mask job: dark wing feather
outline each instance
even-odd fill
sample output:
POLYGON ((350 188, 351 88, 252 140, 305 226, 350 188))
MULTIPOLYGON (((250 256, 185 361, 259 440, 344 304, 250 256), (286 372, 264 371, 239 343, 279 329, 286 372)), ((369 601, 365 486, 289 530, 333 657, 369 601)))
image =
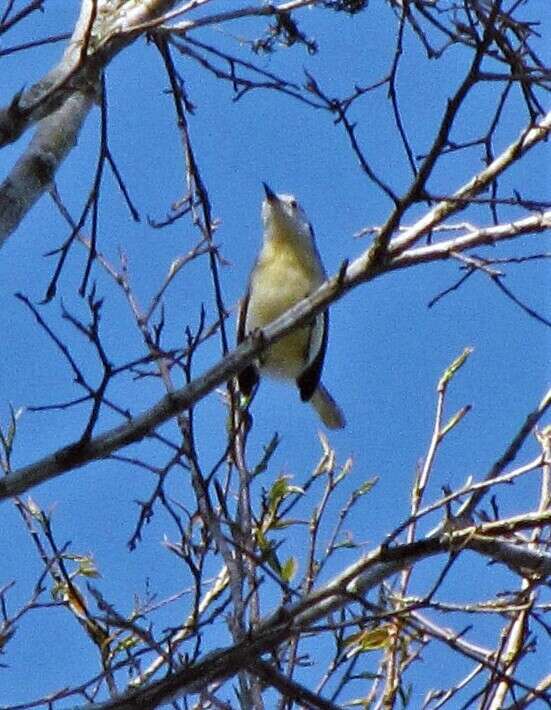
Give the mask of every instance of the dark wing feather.
MULTIPOLYGON (((245 396, 250 396, 259 379, 257 368, 251 363, 237 375, 237 379, 240 392, 245 396)), ((237 343, 238 345, 247 337, 246 326, 247 311, 251 292, 247 291, 240 303, 238 315, 237 328, 237 343)))
POLYGON ((304 369, 297 379, 297 383, 302 401, 308 401, 314 393, 320 381, 327 346, 329 329, 329 315, 327 310, 318 316, 311 330, 309 348, 309 359, 304 369), (320 333, 319 328, 321 328, 321 335, 320 333))

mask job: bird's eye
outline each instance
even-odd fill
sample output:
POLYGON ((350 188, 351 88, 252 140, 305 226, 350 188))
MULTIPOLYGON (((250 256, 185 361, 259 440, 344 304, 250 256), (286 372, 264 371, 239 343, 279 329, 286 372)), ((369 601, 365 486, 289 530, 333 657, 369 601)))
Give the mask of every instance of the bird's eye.
POLYGON ((294 209, 295 209, 299 206, 298 205, 297 201, 293 199, 293 200, 290 201, 290 206, 294 209))

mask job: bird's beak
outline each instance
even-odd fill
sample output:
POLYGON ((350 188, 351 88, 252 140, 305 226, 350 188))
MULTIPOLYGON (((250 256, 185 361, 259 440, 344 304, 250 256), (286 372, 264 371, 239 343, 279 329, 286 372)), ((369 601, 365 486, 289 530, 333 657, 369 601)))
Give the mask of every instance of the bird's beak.
POLYGON ((277 196, 269 186, 264 182, 262 182, 265 192, 267 201, 270 203, 273 203, 277 201, 277 196))

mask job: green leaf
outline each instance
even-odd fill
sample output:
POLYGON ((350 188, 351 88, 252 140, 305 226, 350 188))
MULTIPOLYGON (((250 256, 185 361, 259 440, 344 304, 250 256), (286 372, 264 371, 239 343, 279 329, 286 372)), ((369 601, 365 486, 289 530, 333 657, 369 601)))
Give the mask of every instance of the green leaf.
POLYGON ((336 485, 341 482, 345 478, 346 478, 352 469, 353 464, 353 460, 349 457, 345 462, 341 468, 340 472, 336 475, 333 481, 334 485, 336 485))
POLYGON ((390 641, 394 628, 389 624, 385 624, 373 629, 367 629, 351 635, 344 640, 344 646, 351 649, 347 652, 347 656, 349 657, 358 653, 363 653, 386 648, 390 641))
POLYGON ((111 658, 117 654, 122 652, 127 651, 134 647, 140 643, 139 637, 134 635, 130 635, 121 641, 114 647, 110 653, 111 658))
POLYGON ((280 576, 283 581, 287 583, 291 582, 295 575, 298 568, 298 560, 294 557, 289 557, 283 564, 281 567, 280 576))
POLYGON ((82 557, 79 561, 78 574, 86 577, 93 578, 97 578, 101 576, 92 557, 82 557))
POLYGON ((17 429, 17 422, 25 410, 25 408, 21 407, 16 410, 10 404, 10 421, 6 435, 0 427, 0 443, 2 446, 6 458, 6 462, 8 463, 13 449, 13 445, 17 429))
POLYGON ((279 436, 276 431, 272 438, 264 449, 264 453, 261 459, 252 471, 251 476, 253 478, 266 471, 269 462, 271 458, 275 452, 281 440, 279 436))
POLYGON ((358 498, 370 492, 379 481, 379 477, 377 476, 373 478, 366 481, 355 490, 353 494, 354 498, 358 498))
POLYGON ((65 553, 62 559, 77 563, 77 568, 73 575, 79 575, 91 578, 97 578, 101 576, 92 555, 83 555, 72 553, 65 553))
POLYGON ((292 494, 304 495, 304 490, 298 486, 292 485, 289 482, 291 477, 287 475, 282 475, 275 480, 268 494, 268 503, 270 512, 274 513, 285 498, 292 494))
POLYGON ((440 379, 438 385, 438 392, 445 390, 448 384, 458 371, 465 363, 468 358, 474 350, 472 347, 466 347, 463 351, 452 363, 446 370, 440 379))
POLYGON ((358 544, 354 542, 354 540, 350 534, 351 533, 347 533, 345 538, 337 542, 332 546, 332 550, 345 549, 354 549, 358 547, 358 544))
POLYGON ((472 408, 471 405, 466 405, 453 415, 443 427, 439 433, 439 437, 442 438, 457 425, 472 408))

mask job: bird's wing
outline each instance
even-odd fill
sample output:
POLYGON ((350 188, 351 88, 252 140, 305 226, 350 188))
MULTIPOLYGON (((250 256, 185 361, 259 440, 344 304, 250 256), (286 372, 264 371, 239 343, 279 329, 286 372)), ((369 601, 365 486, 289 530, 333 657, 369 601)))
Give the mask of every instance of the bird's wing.
POLYGON ((297 383, 300 393, 301 399, 306 402, 312 397, 320 381, 327 346, 329 327, 329 315, 327 310, 317 316, 311 329, 308 350, 308 358, 305 366, 297 379, 297 383))
MULTIPOLYGON (((258 373, 257 368, 252 364, 250 364, 238 374, 237 378, 239 389, 244 396, 249 396, 258 382, 258 373)), ((249 289, 241 300, 239 306, 237 324, 237 343, 238 345, 247 337, 246 326, 247 313, 250 297, 250 291, 249 289)))
POLYGON ((237 319, 237 344, 239 345, 245 339, 246 335, 246 323, 247 313, 250 297, 250 290, 247 290, 246 294, 242 298, 239 303, 237 319))

